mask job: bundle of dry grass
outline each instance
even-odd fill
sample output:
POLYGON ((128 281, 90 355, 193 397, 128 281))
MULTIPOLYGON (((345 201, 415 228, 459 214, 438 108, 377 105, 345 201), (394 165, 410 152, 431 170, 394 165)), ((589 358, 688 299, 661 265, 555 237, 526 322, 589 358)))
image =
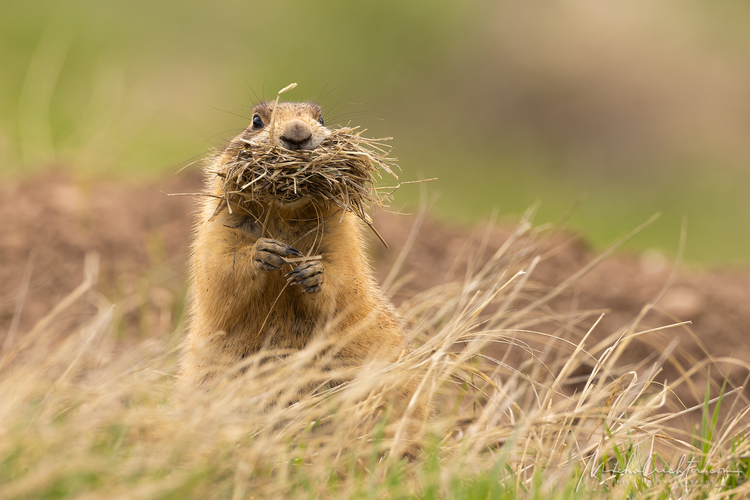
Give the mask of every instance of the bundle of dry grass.
POLYGON ((289 150, 277 145, 241 139, 241 145, 228 147, 227 152, 234 154, 234 161, 228 164, 226 170, 214 172, 224 180, 224 203, 237 198, 268 203, 273 200, 283 203, 290 203, 304 197, 317 201, 332 202, 344 211, 350 210, 364 220, 366 206, 387 207, 393 189, 385 193, 376 187, 374 175, 380 176, 381 169, 398 179, 393 169, 397 167, 395 158, 388 158, 389 146, 383 143, 391 138, 372 139, 364 137, 358 127, 345 127, 332 131, 315 150, 289 150))

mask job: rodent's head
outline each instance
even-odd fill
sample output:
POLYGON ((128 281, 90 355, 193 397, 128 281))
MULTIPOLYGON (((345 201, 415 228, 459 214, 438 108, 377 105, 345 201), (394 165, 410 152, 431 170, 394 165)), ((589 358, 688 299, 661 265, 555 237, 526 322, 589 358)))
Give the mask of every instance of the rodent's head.
POLYGON ((258 104, 253 108, 251 124, 240 137, 246 140, 268 144, 272 136, 274 144, 289 150, 313 150, 331 133, 324 125, 320 106, 312 103, 299 103, 289 102, 277 103, 265 101, 258 104))
POLYGON ((364 208, 370 204, 383 206, 388 197, 377 191, 373 175, 381 169, 397 178, 391 168, 394 160, 387 157, 389 147, 381 142, 386 139, 370 139, 362 136, 357 127, 342 127, 330 131, 324 126, 319 105, 309 103, 289 103, 261 102, 253 108, 252 124, 217 153, 207 168, 210 196, 221 199, 215 213, 227 208, 230 213, 237 208, 256 213, 272 205, 290 210, 313 208, 317 218, 328 211, 352 212, 369 224, 364 208))

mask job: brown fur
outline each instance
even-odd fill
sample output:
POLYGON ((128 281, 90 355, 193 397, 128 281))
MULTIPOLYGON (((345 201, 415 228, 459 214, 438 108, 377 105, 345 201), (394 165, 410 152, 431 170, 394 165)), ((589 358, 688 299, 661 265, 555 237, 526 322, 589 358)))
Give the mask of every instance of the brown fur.
MULTIPOLYGON (((261 349, 301 349, 318 336, 340 344, 334 359, 347 365, 357 365, 368 359, 394 359, 406 346, 401 325, 392 306, 376 285, 366 254, 362 220, 350 212, 342 214, 334 204, 303 198, 288 204, 253 202, 243 208, 231 201, 232 214, 225 208, 216 215, 217 199, 206 196, 198 215, 190 259, 189 325, 184 344, 180 377, 187 387, 197 387, 261 349), (279 270, 265 270, 258 243, 264 237, 290 246, 306 256, 323 256, 311 271, 322 271, 297 285, 288 284, 285 274, 304 265, 283 264, 279 270)), ((279 103, 275 117, 274 142, 289 149, 313 149, 329 131, 319 122, 320 107, 305 103, 279 103)), ((261 103, 252 110, 263 121, 263 128, 251 126, 229 145, 238 145, 241 138, 267 142, 274 103, 261 103)), ((220 171, 231 155, 225 149, 207 168, 207 194, 222 195, 222 180, 211 172, 220 171)))

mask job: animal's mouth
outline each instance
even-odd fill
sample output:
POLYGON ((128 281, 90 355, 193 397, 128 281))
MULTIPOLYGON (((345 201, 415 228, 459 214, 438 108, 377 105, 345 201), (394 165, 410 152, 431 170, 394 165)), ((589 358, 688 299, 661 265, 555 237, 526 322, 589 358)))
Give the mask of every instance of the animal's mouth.
POLYGON ((279 140, 280 145, 285 149, 292 151, 304 151, 313 152, 314 150, 322 141, 320 141, 316 144, 315 142, 310 139, 302 142, 296 142, 287 140, 282 137, 279 140))

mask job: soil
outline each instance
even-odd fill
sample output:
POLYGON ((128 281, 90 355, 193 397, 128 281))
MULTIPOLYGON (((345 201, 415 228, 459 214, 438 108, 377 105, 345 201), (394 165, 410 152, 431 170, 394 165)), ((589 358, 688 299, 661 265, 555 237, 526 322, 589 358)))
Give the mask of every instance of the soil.
MULTIPOLYGON (((0 216, 4 222, 0 238, 0 339, 12 330, 22 336, 82 282, 85 255, 99 255, 98 291, 80 306, 57 318, 54 324, 61 329, 85 313, 111 301, 118 303, 118 312, 125 320, 120 335, 142 335, 144 331, 160 331, 174 326, 174 314, 180 313, 185 287, 185 266, 195 203, 194 197, 167 197, 163 193, 197 193, 201 179, 193 173, 151 183, 79 182, 56 173, 7 183, 0 187, 0 216), (24 276, 28 275, 28 293, 24 293, 24 276)), ((628 358, 633 361, 651 359, 675 339, 679 340, 678 355, 664 371, 669 381, 710 353, 713 358, 730 357, 750 364, 750 344, 746 341, 750 322, 750 269, 729 269, 713 271, 682 269, 659 302, 640 324, 638 331, 690 319, 692 325, 651 334, 628 346, 628 358)), ((673 265, 658 255, 614 255, 601 263, 552 303, 557 308, 603 309, 608 311, 586 345, 591 346, 629 324, 644 306, 657 298, 668 282, 673 265)), ((414 275, 395 297, 396 301, 451 279, 460 279, 470 265, 485 262, 508 237, 513 227, 456 227, 428 218, 422 224, 413 247, 404 262, 401 273, 414 275)), ((562 233, 551 238, 543 259, 530 277, 539 287, 555 287, 597 257, 580 238, 562 233)), ((380 214, 375 224, 392 249, 386 252, 373 238, 372 251, 378 274, 383 280, 411 231, 416 217, 380 214)), ((730 379, 736 385, 742 385, 748 370, 733 369, 730 379)))

